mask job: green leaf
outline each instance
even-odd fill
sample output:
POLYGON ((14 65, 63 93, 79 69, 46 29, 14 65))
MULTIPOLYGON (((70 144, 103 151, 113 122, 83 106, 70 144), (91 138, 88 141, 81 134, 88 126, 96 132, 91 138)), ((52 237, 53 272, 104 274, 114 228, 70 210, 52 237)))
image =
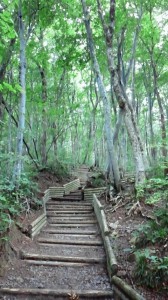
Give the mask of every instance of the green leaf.
POLYGON ((16 93, 16 89, 13 88, 12 85, 5 82, 3 82, 3 84, 4 88, 5 88, 9 91, 15 93, 16 93))

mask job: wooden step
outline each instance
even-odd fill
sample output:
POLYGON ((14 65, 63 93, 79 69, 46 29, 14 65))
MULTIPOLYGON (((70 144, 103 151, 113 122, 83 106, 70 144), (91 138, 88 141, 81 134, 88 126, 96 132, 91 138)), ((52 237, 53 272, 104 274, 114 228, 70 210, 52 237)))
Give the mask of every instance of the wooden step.
POLYGON ((94 230, 96 231, 92 230, 93 231, 89 230, 91 231, 87 230, 79 231, 72 229, 74 230, 60 230, 48 228, 43 229, 41 232, 44 233, 42 232, 46 233, 61 234, 69 235, 67 234, 76 235, 89 235, 87 236, 92 235, 97 235, 99 234, 98 231, 94 230))
MULTIPOLYGON (((78 245, 74 244, 76 245, 72 244, 74 245, 70 244, 72 245, 67 244, 63 244, 64 250, 66 248, 70 249, 69 248, 81 249, 80 250, 80 251, 84 249, 86 249, 86 251, 89 250, 89 251, 91 250, 98 249, 96 248, 104 249, 103 244, 101 245, 82 245, 82 248, 81 245, 78 245)), ((41 243, 39 242, 38 246, 39 244, 42 249, 43 245, 45 247, 55 248, 54 250, 55 252, 58 247, 60 248, 62 245, 62 244, 58 244, 45 242, 41 243)))
POLYGON ((51 223, 54 224, 69 224, 71 226, 73 224, 85 224, 86 227, 89 224, 97 224, 97 220, 62 220, 55 217, 51 217, 47 216, 49 217, 48 219, 48 223, 51 224, 51 223))
POLYGON ((71 224, 64 224, 66 223, 62 224, 64 223, 60 224, 52 223, 48 222, 48 224, 52 227, 70 227, 68 228, 74 227, 78 227, 76 228, 81 227, 87 227, 94 226, 94 224, 88 224, 78 223, 74 224, 70 223, 71 224))
POLYGON ((51 198, 51 200, 54 199, 56 201, 60 201, 75 202, 76 201, 80 202, 83 200, 81 198, 77 199, 79 198, 69 197, 71 196, 67 197, 69 196, 65 197, 59 197, 51 198))
POLYGON ((84 262, 72 262, 56 261, 36 260, 32 260, 26 259, 28 260, 25 260, 27 264, 39 266, 43 266, 60 267, 82 267, 90 265, 90 263, 84 262))
MULTIPOLYGON (((69 217, 69 218, 74 217, 83 218, 94 217, 96 216, 92 213, 88 214, 89 213, 84 214, 78 213, 80 214, 72 213, 64 213, 66 214, 62 213, 58 213, 58 212, 55 214, 52 215, 60 218, 65 217, 69 217)), ((47 212, 47 216, 51 215, 50 212, 47 212)))
POLYGON ((40 243, 57 244, 61 244, 65 245, 63 244, 74 245, 81 245, 98 246, 102 246, 103 242, 99 240, 87 241, 82 241, 72 240, 74 239, 70 240, 61 240, 50 238, 39 238, 36 240, 40 243))
POLYGON ((65 205, 63 206, 49 206, 45 209, 49 210, 53 210, 57 211, 61 210, 76 211, 93 211, 93 207, 89 206, 91 207, 86 207, 78 206, 74 207, 76 206, 69 206, 65 205))
MULTIPOLYGON (((80 215, 78 214, 85 216, 86 214, 90 214, 89 213, 88 211, 77 211, 79 212, 75 211, 60 211, 56 212, 58 216, 60 213, 61 215, 64 214, 64 215, 67 214, 73 216, 75 214, 76 215, 80 215)), ((90 211, 91 216, 92 215, 92 211, 90 211)), ((47 215, 49 213, 48 211, 47 215)))
POLYGON ((75 202, 75 201, 72 203, 68 201, 63 201, 51 200, 53 201, 49 200, 51 201, 46 202, 46 205, 66 205, 75 206, 73 205, 78 206, 92 206, 92 203, 87 201, 75 202))
MULTIPOLYGON (((70 290, 65 289, 61 290, 48 289, 38 288, 0 288, 0 295, 16 295, 33 296, 37 296, 38 298, 43 300, 50 296, 54 296, 53 300, 54 299, 61 300, 67 299, 70 294, 74 293, 74 295, 78 295, 80 300, 87 299, 101 299, 99 300, 107 299, 107 297, 111 297, 108 299, 113 299, 113 291, 111 290, 104 291, 102 290, 76 290, 68 289, 70 290), (40 296, 45 296, 45 298, 41 298, 40 296)), ((30 298, 28 299, 26 296, 26 300, 32 299, 37 299, 35 298, 30 298)))
POLYGON ((65 233, 61 234, 63 233, 59 233, 51 232, 53 233, 49 232, 40 232, 44 234, 43 235, 47 233, 51 236, 59 238, 60 236, 62 237, 63 235, 65 239, 68 238, 72 238, 73 235, 73 238, 85 238, 92 239, 90 238, 94 239, 98 237, 98 235, 96 235, 90 234, 92 235, 86 234, 79 234, 65 233))
POLYGON ((70 224, 72 220, 73 221, 84 221, 88 222, 89 221, 94 221, 94 219, 97 223, 95 216, 79 216, 81 217, 72 215, 70 216, 66 216, 62 215, 62 216, 55 214, 47 214, 47 217, 52 218, 54 218, 54 220, 63 221, 63 220, 68 221, 69 221, 70 224))
POLYGON ((48 255, 44 255, 40 254, 30 253, 21 252, 21 258, 25 260, 26 259, 45 261, 63 262, 69 262, 76 263, 74 262, 83 263, 89 263, 93 264, 98 263, 103 263, 105 262, 105 258, 95 257, 76 257, 66 256, 48 255))

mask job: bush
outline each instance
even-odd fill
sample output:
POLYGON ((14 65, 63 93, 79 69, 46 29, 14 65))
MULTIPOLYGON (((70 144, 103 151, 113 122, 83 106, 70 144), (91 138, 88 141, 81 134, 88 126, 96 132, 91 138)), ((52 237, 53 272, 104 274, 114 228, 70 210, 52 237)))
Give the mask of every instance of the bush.
POLYGON ((0 221, 1 219, 0 226, 0 236, 2 236, 8 229, 16 216, 20 214, 20 212, 28 210, 31 208, 31 203, 33 198, 33 202, 36 202, 35 197, 35 193, 37 190, 37 186, 24 174, 22 174, 17 187, 11 182, 9 178, 0 178, 0 221))
POLYGON ((156 251, 148 249, 144 249, 146 250, 137 251, 135 252, 136 256, 136 263, 137 261, 135 272, 135 276, 136 278, 140 283, 152 288, 166 288, 167 282, 168 284, 168 257, 162 257, 164 258, 159 257, 156 253, 156 251))
POLYGON ((69 171, 67 165, 66 165, 61 162, 57 160, 53 160, 55 161, 48 162, 47 167, 46 165, 46 169, 52 173, 57 176, 58 179, 62 180, 62 179, 67 177, 69 175, 69 171))
POLYGON ((135 244, 136 264, 135 271, 135 275, 138 281, 143 284, 153 288, 165 287, 168 282, 168 259, 167 255, 168 221, 168 205, 167 201, 168 197, 168 182, 167 178, 152 178, 143 185, 139 186, 137 190, 137 196, 138 200, 143 201, 149 205, 155 206, 153 213, 153 219, 140 226, 138 230, 134 234, 136 238, 135 244), (149 248, 141 249, 145 247, 149 248))
POLYGON ((136 237, 136 245, 137 247, 141 247, 147 244, 155 244, 157 243, 164 244, 167 238, 168 234, 168 213, 167 204, 165 208, 156 209, 154 212, 154 217, 155 219, 149 221, 145 224, 141 226, 140 227, 134 234, 136 237))

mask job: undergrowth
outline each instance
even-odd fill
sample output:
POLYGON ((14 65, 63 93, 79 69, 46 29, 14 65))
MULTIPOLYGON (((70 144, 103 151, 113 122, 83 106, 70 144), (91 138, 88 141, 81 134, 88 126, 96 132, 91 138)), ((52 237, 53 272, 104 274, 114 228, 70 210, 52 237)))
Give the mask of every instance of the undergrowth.
POLYGON ((25 174, 22 174, 22 175, 16 187, 8 177, 4 178, 0 177, 0 239, 5 239, 4 235, 8 230, 13 222, 13 221, 22 211, 28 212, 31 210, 32 204, 34 208, 40 205, 40 203, 37 198, 36 200, 35 194, 37 191, 37 187, 35 183, 25 174))
POLYGON ((162 289, 163 288, 167 289, 166 288, 168 281, 168 257, 164 256, 165 257, 160 257, 160 253, 158 254, 156 250, 152 250, 147 248, 145 249, 140 251, 136 251, 136 259, 137 263, 136 264, 135 275, 141 284, 146 285, 152 288, 158 288, 162 289))
POLYGON ((61 179, 65 178, 69 176, 69 171, 68 166, 64 163, 61 162, 57 159, 53 161, 49 161, 47 164, 46 169, 53 174, 56 175, 59 180, 63 180, 61 179))
POLYGON ((137 188, 137 199, 142 202, 142 201, 151 206, 151 211, 153 207, 153 215, 152 219, 148 221, 140 227, 134 234, 136 238, 135 247, 134 251, 136 258, 135 277, 140 283, 152 288, 166 288, 168 285, 168 218, 168 178, 152 178, 142 185, 137 188))

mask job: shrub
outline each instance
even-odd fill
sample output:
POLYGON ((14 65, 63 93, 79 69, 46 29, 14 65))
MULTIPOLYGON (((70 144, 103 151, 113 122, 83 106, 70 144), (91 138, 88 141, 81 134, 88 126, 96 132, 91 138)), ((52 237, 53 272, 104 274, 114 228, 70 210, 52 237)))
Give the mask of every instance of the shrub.
POLYGON ((22 211, 26 211, 30 209, 32 201, 35 202, 37 201, 34 195, 37 190, 37 186, 25 175, 27 174, 22 174, 22 175, 19 182, 17 187, 11 182, 9 178, 0 178, 0 221, 1 219, 0 226, 0 236, 4 236, 3 235, 8 229, 13 221, 14 218, 22 211))
POLYGON ((136 261, 135 276, 136 278, 140 283, 152 288, 166 288, 166 284, 168 283, 168 257, 162 257, 164 258, 159 257, 156 253, 156 251, 148 249, 144 249, 146 250, 136 251, 135 253, 136 257, 136 261))
POLYGON ((144 200, 146 204, 151 205, 155 205, 155 209, 153 211, 153 219, 140 226, 138 230, 133 234, 136 236, 135 247, 136 260, 135 275, 137 279, 140 283, 148 286, 154 288, 165 287, 168 282, 168 259, 166 251, 167 247, 168 227, 168 205, 167 201, 168 195, 168 182, 167 178, 152 178, 143 185, 138 187, 137 194, 138 200, 144 200), (143 250, 142 248, 149 246, 143 250))

